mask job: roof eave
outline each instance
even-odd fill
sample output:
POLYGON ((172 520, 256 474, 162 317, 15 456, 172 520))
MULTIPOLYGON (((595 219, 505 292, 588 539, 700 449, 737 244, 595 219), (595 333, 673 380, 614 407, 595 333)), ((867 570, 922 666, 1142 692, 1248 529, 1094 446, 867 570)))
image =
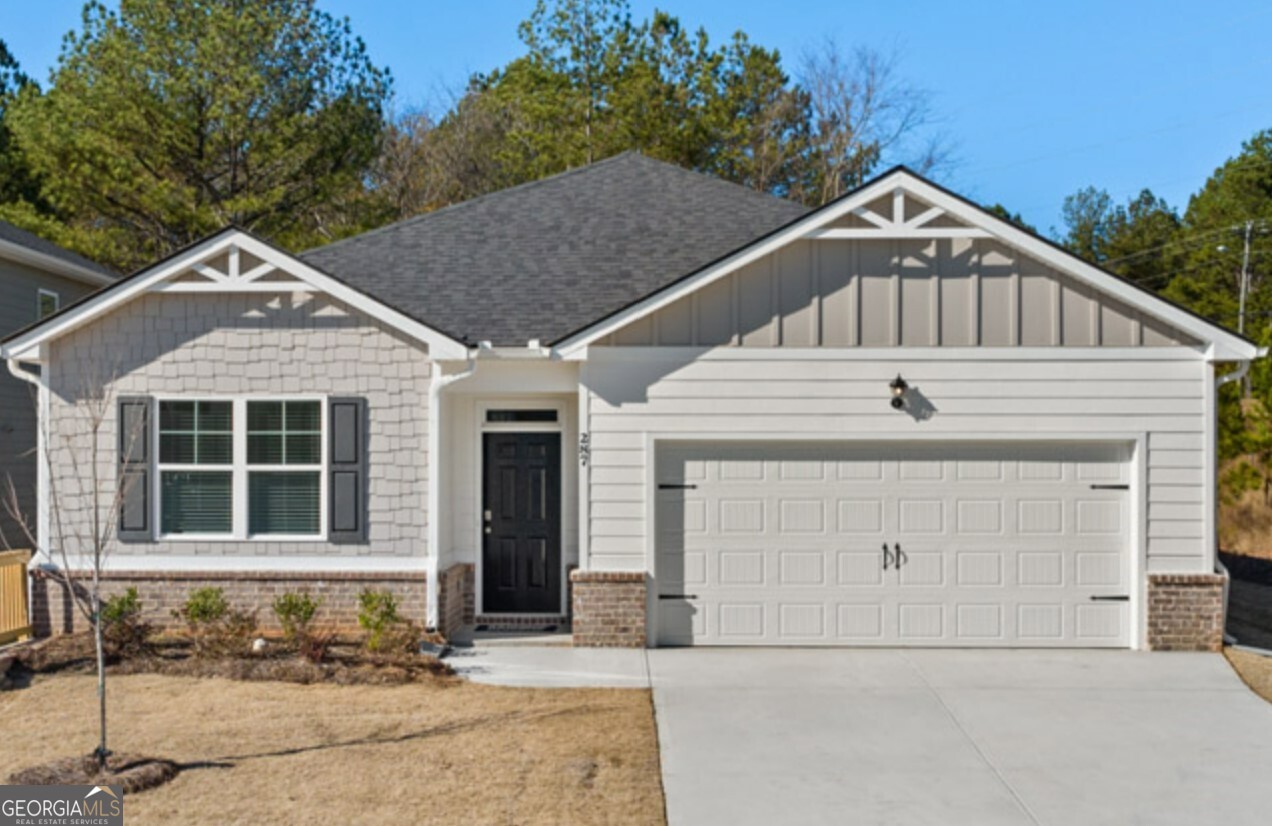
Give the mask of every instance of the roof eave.
POLYGON ((114 283, 117 279, 110 275, 31 248, 6 239, 0 239, 0 257, 36 268, 83 283, 99 287, 114 283))
POLYGON ((464 357, 470 350, 466 344, 398 310, 239 228, 228 227, 88 296, 63 310, 12 335, 0 343, 0 357, 8 359, 34 359, 43 343, 61 336, 104 315, 147 292, 151 287, 179 274, 200 261, 215 256, 234 244, 262 260, 277 260, 276 266, 331 296, 427 345, 433 359, 464 357))

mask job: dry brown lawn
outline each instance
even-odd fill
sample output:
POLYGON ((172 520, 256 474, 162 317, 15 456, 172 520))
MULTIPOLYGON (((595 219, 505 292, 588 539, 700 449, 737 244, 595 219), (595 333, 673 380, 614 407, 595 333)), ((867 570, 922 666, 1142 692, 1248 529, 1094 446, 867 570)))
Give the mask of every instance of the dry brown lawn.
POLYGON ((1266 656, 1231 648, 1225 648, 1224 653, 1230 663, 1244 682, 1256 693, 1272 703, 1272 657, 1266 656))
MULTIPOLYGON (((300 685, 147 675, 113 676, 109 682, 113 750, 173 759, 186 766, 169 785, 127 798, 128 823, 185 823, 664 824, 665 818, 651 697, 647 691, 607 689, 512 689, 471 684, 382 686, 300 685)), ((27 688, 0 693, 0 777, 30 765, 91 750, 95 741, 95 681, 87 675, 40 676, 27 688)))

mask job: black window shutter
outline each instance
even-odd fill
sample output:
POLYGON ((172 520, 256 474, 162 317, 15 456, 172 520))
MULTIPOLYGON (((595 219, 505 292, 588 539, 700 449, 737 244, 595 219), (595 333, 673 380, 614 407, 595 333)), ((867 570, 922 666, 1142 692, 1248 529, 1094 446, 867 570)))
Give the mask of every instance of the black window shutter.
POLYGON ((155 539, 154 517, 151 497, 155 484, 151 413, 152 402, 150 397, 131 396, 118 398, 119 459, 120 511, 118 516, 117 533, 119 540, 126 542, 149 542, 155 539))
POLYGON ((366 399, 345 397, 329 399, 329 434, 328 537, 332 543, 359 543, 367 540, 367 469, 368 421, 366 399))

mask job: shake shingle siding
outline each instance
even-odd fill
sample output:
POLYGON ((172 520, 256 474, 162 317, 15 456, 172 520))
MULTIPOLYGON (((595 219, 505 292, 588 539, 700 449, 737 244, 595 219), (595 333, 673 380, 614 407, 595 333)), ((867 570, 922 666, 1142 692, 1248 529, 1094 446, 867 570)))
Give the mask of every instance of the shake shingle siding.
POLYGON ((626 153, 584 168, 468 201, 305 253, 302 258, 455 337, 522 347, 533 338, 548 344, 578 330, 807 213, 805 207, 632 153, 626 153))
MULTIPOLYGON (((50 460, 62 498, 61 519, 67 530, 85 531, 90 523, 92 502, 81 490, 88 434, 83 388, 106 382, 113 397, 144 396, 197 400, 248 396, 261 399, 313 394, 365 398, 368 406, 368 541, 344 545, 323 541, 161 539, 154 542, 112 543, 111 550, 127 554, 232 557, 311 555, 408 558, 424 556, 427 542, 428 390, 432 367, 426 350, 381 323, 333 299, 321 296, 280 297, 259 294, 149 295, 133 301, 113 313, 51 344, 51 425, 50 460)), ((110 404, 98 456, 101 479, 116 478, 117 409, 110 404)))

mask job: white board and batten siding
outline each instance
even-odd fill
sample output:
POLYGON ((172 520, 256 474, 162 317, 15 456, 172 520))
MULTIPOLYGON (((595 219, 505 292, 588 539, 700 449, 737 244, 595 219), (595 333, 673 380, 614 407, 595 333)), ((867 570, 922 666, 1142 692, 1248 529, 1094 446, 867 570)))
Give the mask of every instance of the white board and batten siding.
POLYGON ((987 239, 944 239, 934 240, 797 241, 734 272, 605 337, 598 343, 611 346, 866 347, 907 346, 984 347, 1164 347, 1194 343, 1188 336, 1139 311, 1001 243, 987 239))

